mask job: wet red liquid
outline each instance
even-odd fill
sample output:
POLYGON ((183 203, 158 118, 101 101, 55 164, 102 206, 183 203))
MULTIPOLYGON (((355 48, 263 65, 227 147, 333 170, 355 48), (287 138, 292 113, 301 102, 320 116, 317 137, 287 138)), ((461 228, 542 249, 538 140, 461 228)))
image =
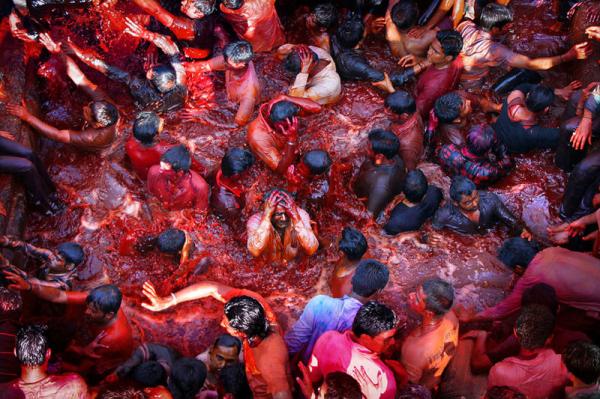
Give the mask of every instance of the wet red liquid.
MULTIPOLYGON (((427 277, 438 275, 451 281, 456 286, 458 303, 486 306, 498 302, 511 276, 494 258, 498 247, 508 234, 502 227, 482 237, 467 237, 445 232, 443 247, 425 250, 382 234, 381 227, 364 217, 364 209, 347 185, 366 155, 366 136, 372 128, 387 127, 391 121, 383 106, 384 96, 366 83, 345 83, 340 102, 317 115, 300 119, 300 153, 316 148, 328 150, 335 162, 334 201, 312 214, 318 224, 321 246, 316 255, 283 265, 266 264, 249 256, 241 231, 214 216, 187 211, 176 213, 164 212, 149 196, 144 185, 128 168, 122 144, 130 135, 134 113, 126 87, 108 80, 100 74, 82 67, 91 80, 105 88, 121 107, 120 145, 104 159, 77 151, 67 146, 44 142, 42 154, 69 210, 61 215, 49 218, 35 214, 30 215, 25 238, 35 244, 50 247, 66 240, 76 240, 85 246, 87 258, 80 275, 83 280, 79 287, 90 287, 106 281, 118 284, 124 293, 126 308, 139 340, 156 341, 173 346, 187 354, 197 354, 207 346, 221 330, 222 305, 211 299, 180 305, 163 313, 152 313, 142 308, 141 285, 149 279, 163 295, 198 281, 213 280, 234 286, 255 290, 268 298, 286 328, 297 318, 307 300, 319 292, 315 287, 322 273, 329 277, 337 256, 337 243, 343 226, 354 225, 367 236, 372 257, 386 263, 390 267, 391 283, 379 298, 401 312, 407 312, 405 304, 408 293, 427 277), (195 235, 196 249, 187 270, 180 268, 175 259, 152 252, 142 255, 135 251, 134 244, 138 237, 158 232, 173 225, 190 231, 195 235), (195 266, 203 258, 202 268, 195 266)), ((173 143, 185 137, 208 175, 212 176, 228 146, 244 146, 246 129, 232 123, 237 107, 226 100, 223 73, 192 78, 192 105, 204 111, 201 123, 184 123, 174 113, 168 114, 162 138, 173 143)), ((557 222, 557 210, 566 180, 564 175, 552 165, 552 153, 540 153, 517 158, 514 173, 493 188, 516 214, 522 216, 534 232, 543 235, 548 221, 557 222)), ((58 38, 71 35, 76 43, 94 48, 112 62, 131 71, 142 72, 143 52, 133 52, 138 41, 122 33, 118 13, 134 9, 121 3, 111 15, 69 11, 71 20, 57 16, 54 32, 58 38)), ((548 51, 547 45, 530 41, 549 29, 549 6, 534 10, 518 0, 513 6, 517 17, 514 30, 505 40, 515 48, 532 55, 548 51)), ((42 106, 53 122, 81 123, 81 104, 88 101, 69 84, 68 95, 49 84, 42 84, 42 106)), ((292 79, 272 56, 260 54, 255 62, 263 88, 262 102, 287 89, 292 79)), ((243 222, 260 208, 262 192, 284 183, 259 161, 247 179, 249 190, 243 222)), ((389 72, 397 68, 383 39, 368 39, 365 44, 366 54, 376 67, 389 72)), ((443 187, 447 197, 449 180, 435 164, 420 165, 431 181, 443 187)), ((551 83, 569 81, 567 74, 560 70, 545 73, 551 83)), ((40 69, 39 74, 50 77, 56 68, 47 62, 40 69)), ((302 30, 292 26, 290 38, 297 43, 302 30)), ((552 36, 550 41, 564 47, 562 36, 552 36)), ((483 115, 475 114, 472 121, 483 121, 483 115)), ((547 121, 554 121, 558 110, 547 121)))

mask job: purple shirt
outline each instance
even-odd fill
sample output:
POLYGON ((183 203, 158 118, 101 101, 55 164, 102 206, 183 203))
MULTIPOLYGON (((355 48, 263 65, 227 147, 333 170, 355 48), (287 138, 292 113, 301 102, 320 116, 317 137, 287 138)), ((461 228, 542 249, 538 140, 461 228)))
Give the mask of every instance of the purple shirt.
POLYGON ((324 333, 328 331, 335 331, 342 332, 351 328, 356 314, 362 305, 362 303, 356 299, 349 296, 345 296, 341 298, 334 298, 324 295, 318 295, 310 300, 306 306, 301 316, 291 329, 285 334, 285 339, 290 355, 293 355, 301 352, 301 358, 305 364, 308 364, 313 348, 318 338, 324 333))

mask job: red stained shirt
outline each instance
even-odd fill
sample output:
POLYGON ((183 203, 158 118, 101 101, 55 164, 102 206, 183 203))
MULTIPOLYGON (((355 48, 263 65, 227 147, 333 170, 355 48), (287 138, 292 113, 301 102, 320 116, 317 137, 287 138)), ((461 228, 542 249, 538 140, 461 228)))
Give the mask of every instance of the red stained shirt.
POLYGON ((148 187, 148 191, 159 199, 167 209, 174 210, 189 208, 195 208, 201 210, 207 209, 210 191, 209 186, 203 178, 197 173, 191 170, 189 173, 183 175, 171 170, 162 170, 158 164, 150 168, 147 181, 148 187))
POLYGON ((60 375, 49 375, 40 381, 32 383, 25 383, 19 380, 16 380, 0 387, 0 399, 20 399, 25 398, 30 399, 50 399, 54 398, 67 399, 88 399, 88 393, 87 385, 81 376, 71 373, 60 375))
POLYGON ((169 148, 169 146, 161 142, 151 146, 145 146, 134 137, 130 137, 128 141, 125 144, 125 151, 131 162, 132 167, 138 176, 142 179, 146 179, 148 172, 151 167, 160 163, 160 158, 169 148))
POLYGON ((426 69, 419 77, 417 83, 415 92, 416 96, 416 103, 417 109, 422 118, 426 118, 433 107, 436 100, 441 96, 450 92, 456 88, 460 79, 460 75, 462 70, 462 61, 459 55, 446 69, 438 69, 432 66, 426 69))

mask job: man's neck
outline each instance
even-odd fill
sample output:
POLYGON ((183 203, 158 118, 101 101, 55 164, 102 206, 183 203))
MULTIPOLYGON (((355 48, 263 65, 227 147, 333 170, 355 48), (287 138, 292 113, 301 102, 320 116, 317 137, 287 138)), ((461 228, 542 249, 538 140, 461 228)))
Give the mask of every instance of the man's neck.
POLYGON ((451 65, 452 61, 448 62, 446 62, 435 64, 433 64, 433 67, 436 69, 441 70, 446 69, 451 65))
POLYGON ((46 367, 42 366, 33 367, 21 366, 21 375, 20 380, 25 383, 29 384, 38 382, 42 380, 47 377, 46 367))
POLYGON ((443 316, 436 316, 429 314, 424 314, 423 317, 422 322, 420 326, 420 332, 424 334, 435 329, 439 326, 443 319, 443 316))
POLYGON ((368 298, 366 298, 357 294, 353 292, 352 292, 348 295, 351 297, 359 301, 360 303, 365 304, 368 300, 368 298))
POLYGON ((539 353, 545 349, 544 347, 533 349, 528 349, 521 347, 519 354, 519 357, 522 358, 529 360, 535 358, 539 353))

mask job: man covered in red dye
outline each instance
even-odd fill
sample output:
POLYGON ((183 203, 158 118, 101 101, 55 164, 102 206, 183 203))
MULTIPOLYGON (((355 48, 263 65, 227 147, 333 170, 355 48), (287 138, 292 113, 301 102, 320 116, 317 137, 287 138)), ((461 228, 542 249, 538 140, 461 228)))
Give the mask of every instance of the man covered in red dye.
POLYGON ((255 399, 292 399, 291 389, 292 382, 286 345, 281 335, 280 327, 271 308, 264 298, 253 291, 242 289, 236 289, 216 282, 206 281, 197 283, 165 297, 158 296, 152 284, 148 282, 144 283, 143 292, 150 302, 141 304, 146 308, 155 312, 164 310, 183 302, 210 297, 220 302, 225 303, 224 314, 221 325, 230 334, 241 339, 243 343, 244 362, 249 383, 255 399))
POLYGON ((121 307, 122 297, 121 291, 114 285, 104 285, 97 287, 90 291, 66 291, 41 285, 34 280, 29 280, 11 271, 5 270, 4 275, 10 283, 9 288, 25 292, 29 292, 39 298, 53 303, 69 305, 66 318, 76 324, 74 336, 67 349, 65 355, 68 360, 63 365, 65 369, 76 370, 81 373, 96 377, 105 375, 129 357, 133 348, 133 340, 131 327, 121 307))
POLYGON ((117 136, 117 125, 119 118, 118 110, 109 98, 100 88, 89 81, 73 60, 62 52, 60 46, 47 34, 40 34, 40 41, 51 53, 56 54, 61 58, 66 66, 68 75, 76 85, 94 100, 82 109, 84 117, 91 127, 80 131, 74 130, 59 129, 44 122, 32 114, 23 106, 12 104, 7 104, 7 111, 28 124, 47 138, 61 143, 70 144, 78 148, 90 151, 101 151, 109 147, 117 136))
MULTIPOLYGON (((260 99, 261 89, 254 65, 253 60, 254 54, 252 45, 246 41, 236 41, 225 46, 223 54, 206 61, 201 61, 186 63, 185 66, 187 73, 196 73, 214 71, 225 71, 225 77, 228 100, 239 103, 239 107, 235 117, 235 123, 241 126, 245 125, 253 114, 255 105, 260 99)), ((189 110, 183 117, 193 120, 199 113, 195 110, 189 110)))
POLYGON ((191 156, 187 148, 181 144, 170 149, 162 155, 159 165, 155 165, 150 168, 148 174, 147 183, 148 191, 153 195, 157 197, 164 207, 170 210, 177 210, 187 208, 194 208, 200 210, 204 210, 208 208, 208 203, 210 191, 209 185, 206 182, 197 172, 190 170, 191 162, 191 156))
POLYGON ((339 15, 337 7, 332 3, 319 3, 309 12, 306 7, 300 9, 300 13, 299 19, 305 26, 309 37, 308 38, 307 42, 328 52, 331 50, 331 44, 329 30, 337 24, 339 15))
POLYGON ((268 52, 277 47, 285 43, 285 34, 275 8, 275 0, 225 0, 220 3, 219 8, 224 18, 232 27, 239 38, 248 41, 256 52, 268 52))
POLYGON ((149 170, 153 165, 158 165, 163 154, 168 150, 169 146, 160 141, 155 141, 156 136, 162 132, 164 121, 158 114, 150 111, 145 111, 137 114, 133 127, 133 135, 129 138, 125 144, 125 151, 135 172, 141 179, 145 180, 149 170))
POLYGON ((422 118, 417 111, 415 102, 413 98, 408 92, 402 91, 396 91, 388 96, 385 100, 385 107, 395 114, 390 129, 398 138, 399 142, 399 153, 406 166, 407 170, 414 170, 423 155, 424 145, 424 137, 423 133, 424 129, 422 118))
POLYGON ((282 175, 294 161, 298 144, 298 123, 297 116, 320 112, 322 108, 319 104, 309 99, 292 97, 284 95, 279 95, 273 100, 261 105, 258 117, 249 124, 247 135, 248 144, 255 155, 264 162, 271 169, 282 175))
POLYGON ((335 298, 340 298, 351 294, 352 290, 352 286, 351 282, 355 271, 358 265, 368 249, 368 244, 364 235, 359 231, 352 227, 344 227, 338 246, 340 253, 340 258, 335 265, 329 284, 331 292, 331 296, 335 298))
POLYGON ((221 162, 221 166, 216 175, 215 184, 212 189, 211 202, 211 206, 216 213, 233 221, 235 218, 240 216, 245 204, 245 195, 246 189, 243 181, 248 171, 254 163, 255 159, 251 152, 245 149, 239 148, 231 148, 224 155, 221 162))
POLYGON ((74 373, 60 374, 48 374, 48 363, 52 353, 44 326, 30 325, 22 328, 17 332, 14 352, 21 366, 21 374, 18 379, 0 386, 0 399, 9 399, 59 398, 64 399, 88 399, 88 387, 82 377, 74 373))
POLYGON ((435 38, 437 29, 433 29, 425 31, 418 37, 409 35, 409 31, 417 24, 419 10, 418 9, 417 2, 412 0, 406 0, 402 1, 396 0, 390 0, 385 17, 386 39, 389 44, 391 52, 394 57, 403 57, 405 60, 407 56, 414 60, 424 58, 430 45, 435 38))
POLYGON ((309 256, 314 254, 318 250, 319 243, 312 229, 310 217, 306 211, 298 207, 290 195, 285 191, 278 189, 272 189, 264 195, 264 208, 262 212, 254 214, 247 222, 247 247, 251 254, 256 257, 262 256, 268 260, 288 262, 299 254, 300 249, 309 256))
POLYGON ((285 176, 288 182, 288 191, 296 193, 302 198, 308 201, 304 203, 321 207, 330 190, 329 177, 332 161, 328 153, 322 150, 311 150, 304 154, 299 163, 290 166, 286 172, 285 176))

